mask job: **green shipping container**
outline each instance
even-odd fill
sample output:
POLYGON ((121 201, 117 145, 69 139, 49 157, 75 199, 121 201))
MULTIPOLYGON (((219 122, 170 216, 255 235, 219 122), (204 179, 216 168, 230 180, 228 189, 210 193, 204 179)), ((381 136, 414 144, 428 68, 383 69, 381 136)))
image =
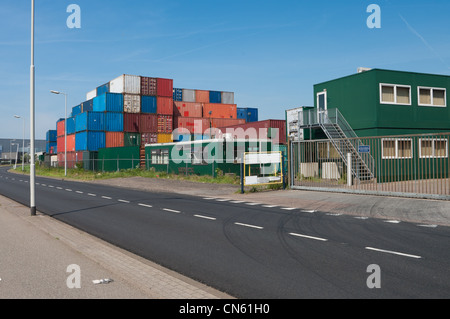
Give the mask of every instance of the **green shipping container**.
POLYGON ((140 147, 141 143, 141 134, 139 133, 135 133, 125 132, 124 135, 124 146, 127 147, 133 147, 137 146, 140 147))
POLYGON ((109 172, 136 168, 140 166, 140 148, 135 146, 131 147, 126 147, 108 148, 100 149, 98 153, 98 166, 99 170, 109 172))

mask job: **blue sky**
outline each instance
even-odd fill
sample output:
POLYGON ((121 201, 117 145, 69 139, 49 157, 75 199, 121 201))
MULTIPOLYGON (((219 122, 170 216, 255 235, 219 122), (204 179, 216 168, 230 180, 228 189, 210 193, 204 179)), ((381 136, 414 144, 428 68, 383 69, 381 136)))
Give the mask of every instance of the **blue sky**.
MULTIPOLYGON (((87 92, 123 74, 130 74, 174 79, 174 87, 235 92, 235 101, 239 107, 259 107, 260 119, 284 119, 284 110, 313 103, 313 84, 355 73, 358 67, 378 68, 450 75, 450 69, 450 2, 446 0, 419 1, 413 0, 345 0, 341 1, 261 0, 231 0, 225 1, 207 0, 131 0, 127 1, 75 0, 36 0, 36 35, 35 39, 36 91, 36 138, 44 140, 46 131, 56 128, 56 121, 64 115, 64 97, 50 94, 50 89, 69 93, 69 110, 85 100, 87 92), (81 7, 81 29, 69 29, 65 23, 69 15, 65 10, 73 2, 81 7), (368 5, 374 3, 381 7, 381 29, 369 29, 366 24, 368 5)), ((30 1, 2 1, 0 7, 0 138, 22 138, 22 123, 13 117, 15 113, 26 118, 26 139, 29 135, 30 5, 30 1)))

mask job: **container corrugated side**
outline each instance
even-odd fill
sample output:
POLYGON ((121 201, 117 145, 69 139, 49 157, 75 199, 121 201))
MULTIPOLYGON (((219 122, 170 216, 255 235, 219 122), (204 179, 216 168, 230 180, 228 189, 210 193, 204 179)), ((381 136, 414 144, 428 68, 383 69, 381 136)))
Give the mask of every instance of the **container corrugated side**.
POLYGON ((117 93, 124 94, 122 93, 135 94, 141 94, 141 78, 140 76, 130 75, 121 75, 115 79, 110 81, 110 92, 113 93, 117 93))
POLYGON ((218 118, 233 119, 237 119, 237 107, 236 105, 226 104, 204 103, 203 106, 203 116, 206 118, 218 118))
POLYGON ((94 97, 93 104, 93 111, 98 112, 123 112, 123 96, 122 94, 114 93, 106 93, 102 95, 95 98, 94 97))
POLYGON ((75 147, 76 151, 97 151, 102 148, 105 148, 105 132, 88 131, 84 131, 76 134, 76 143, 75 147))
POLYGON ((173 91, 173 100, 176 101, 183 101, 183 93, 182 95, 183 90, 178 88, 174 88, 173 91))
POLYGON ((123 112, 128 113, 140 113, 141 111, 141 97, 140 95, 132 94, 124 94, 123 100, 124 107, 123 112))
POLYGON ((182 117, 176 117, 178 118, 174 118, 174 129, 178 129, 177 132, 183 135, 186 129, 190 134, 201 134, 205 132, 205 131, 209 129, 209 119, 202 118, 182 117), (183 129, 185 130, 180 130, 183 129))
POLYGON ((105 115, 105 131, 110 132, 123 132, 124 128, 124 117, 123 113, 113 112, 106 112, 105 115))
POLYGON ((202 103, 192 102, 183 102, 175 101, 174 104, 174 116, 189 117, 202 117, 203 115, 203 107, 202 103))
POLYGON ((214 118, 211 120, 212 126, 212 127, 217 128, 227 127, 232 126, 245 124, 245 120, 241 119, 236 119, 218 118, 214 118))
POLYGON ((78 106, 74 106, 72 109, 72 116, 75 116, 81 113, 82 113, 82 105, 76 105, 78 106))
POLYGON ((122 132, 106 132, 105 135, 105 147, 108 148, 119 147, 123 147, 124 145, 124 133, 122 132))
POLYGON ((234 99, 234 93, 232 92, 222 92, 221 95, 221 103, 226 104, 235 104, 234 99))
POLYGON ((76 128, 76 132, 87 131, 87 130, 92 131, 104 131, 105 129, 105 113, 101 112, 85 112, 76 116, 76 122, 75 120, 76 128))
POLYGON ((254 133, 255 131, 259 138, 263 139, 267 139, 270 128, 274 129, 278 129, 278 135, 271 137, 280 144, 286 144, 286 120, 266 120, 264 121, 254 122, 250 122, 237 125, 220 125, 222 124, 226 124, 228 123, 215 122, 224 134, 226 130, 233 130, 239 128, 244 132, 252 128, 254 133))
POLYGON ((135 146, 133 147, 122 147, 108 148, 102 149, 98 152, 98 156, 99 170, 106 171, 115 171, 136 168, 140 163, 140 148, 135 146))
POLYGON ((157 128, 158 128, 157 132, 160 133, 172 133, 173 129, 173 116, 169 115, 158 115, 157 118, 158 123, 157 124, 157 128))
POLYGON ((157 142, 157 133, 152 133, 146 132, 148 133, 142 133, 141 136, 141 146, 145 146, 147 144, 156 144, 157 142))
POLYGON ((67 119, 67 134, 74 134, 76 131, 76 122, 74 117, 70 117, 68 118, 67 119))
POLYGON ((141 144, 141 133, 127 132, 125 132, 124 135, 124 146, 127 147, 140 146, 141 144))
POLYGON ((157 96, 162 97, 170 97, 173 101, 173 80, 171 79, 157 78, 157 96))
POLYGON ((75 151, 76 135, 77 134, 69 134, 71 135, 67 135, 67 152, 73 152, 75 151))
POLYGON ((142 96, 141 99, 141 113, 156 114, 157 112, 157 98, 154 96, 142 96))
POLYGON ((82 112, 93 111, 93 99, 91 99, 82 103, 81 104, 81 108, 82 112))
POLYGON ((209 103, 210 99, 209 91, 203 90, 196 90, 196 102, 205 103, 209 103))
POLYGON ((63 137, 58 137, 57 140, 57 153, 60 153, 65 151, 65 136, 61 136, 63 137))
POLYGON ((64 136, 65 134, 65 119, 59 119, 56 124, 57 132, 57 137, 64 136))
POLYGON ((46 145, 46 153, 49 154, 53 154, 53 148, 56 148, 57 146, 57 142, 47 142, 46 145))
POLYGON ((134 113, 125 113, 123 114, 124 118, 124 132, 139 132, 140 130, 140 114, 134 113))
POLYGON ((173 141, 172 134, 162 133, 158 133, 157 138, 157 143, 172 143, 173 141))
POLYGON ((57 130, 49 130, 48 132, 47 130, 46 137, 46 142, 56 142, 57 140, 57 130))
POLYGON ((156 78, 148 77, 141 77, 141 95, 144 96, 156 96, 157 94, 157 80, 156 78))
POLYGON ((154 114, 140 114, 140 124, 139 129, 141 133, 157 133, 158 129, 158 115, 154 114))
POLYGON ((196 102, 196 90, 188 89, 183 89, 182 92, 182 101, 187 102, 196 102))
POLYGON ((210 91, 209 94, 210 95, 209 99, 209 103, 222 103, 222 96, 221 92, 215 91, 210 91))
POLYGON ((107 83, 102 85, 98 87, 97 88, 96 90, 97 96, 101 95, 105 93, 108 93, 109 91, 109 82, 107 83))
POLYGON ((173 98, 171 97, 162 97, 158 96, 157 99, 157 114, 166 115, 173 115, 173 98))

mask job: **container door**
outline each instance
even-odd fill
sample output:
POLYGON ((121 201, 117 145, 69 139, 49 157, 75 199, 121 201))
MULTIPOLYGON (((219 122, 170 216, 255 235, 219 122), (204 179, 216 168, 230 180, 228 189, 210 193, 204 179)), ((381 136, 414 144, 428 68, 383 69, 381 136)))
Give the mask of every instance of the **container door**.
POLYGON ((318 115, 317 113, 319 123, 324 123, 324 121, 327 109, 327 95, 326 91, 322 91, 324 92, 317 93, 317 107, 318 115))

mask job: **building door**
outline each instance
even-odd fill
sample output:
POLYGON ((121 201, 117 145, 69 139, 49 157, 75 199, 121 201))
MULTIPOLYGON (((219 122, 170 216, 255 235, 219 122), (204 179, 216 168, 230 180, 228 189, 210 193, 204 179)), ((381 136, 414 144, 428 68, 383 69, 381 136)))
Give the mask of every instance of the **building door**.
POLYGON ((328 92, 325 91, 317 93, 317 107, 318 115, 317 113, 319 123, 324 123, 325 117, 326 119, 327 103, 327 93, 328 92))

